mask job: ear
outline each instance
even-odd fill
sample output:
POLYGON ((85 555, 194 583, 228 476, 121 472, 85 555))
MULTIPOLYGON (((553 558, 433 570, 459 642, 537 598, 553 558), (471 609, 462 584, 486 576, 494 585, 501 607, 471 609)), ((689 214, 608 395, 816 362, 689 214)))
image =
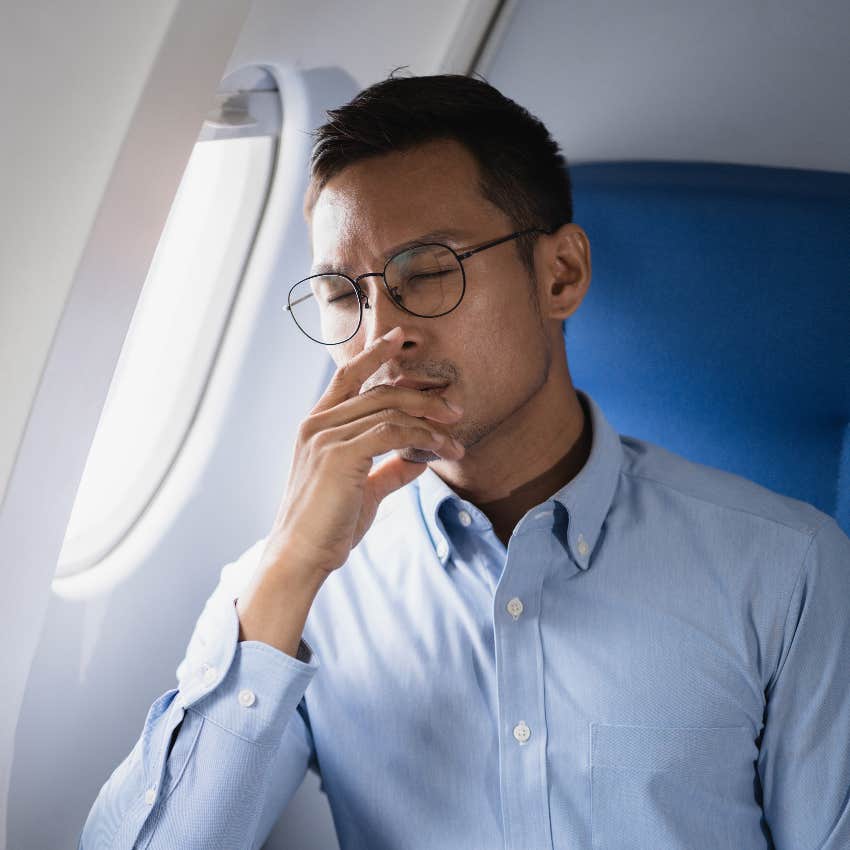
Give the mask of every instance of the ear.
POLYGON ((579 307, 589 287, 591 274, 591 257, 588 237, 581 227, 573 223, 567 223, 552 233, 539 239, 535 258, 538 265, 538 285, 540 289, 540 306, 546 318, 560 321, 572 315, 579 307))

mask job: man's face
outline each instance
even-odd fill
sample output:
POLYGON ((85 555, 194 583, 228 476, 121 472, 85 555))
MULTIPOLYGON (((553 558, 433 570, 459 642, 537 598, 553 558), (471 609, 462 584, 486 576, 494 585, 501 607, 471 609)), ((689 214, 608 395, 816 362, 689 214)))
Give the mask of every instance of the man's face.
MULTIPOLYGON (((357 334, 346 343, 328 347, 336 365, 341 365, 398 324, 405 331, 402 351, 365 382, 362 392, 398 377, 448 384, 442 395, 463 408, 465 414, 451 432, 469 450, 515 413, 547 380, 551 358, 548 322, 542 319, 530 273, 521 260, 513 240, 465 259, 466 291, 457 309, 437 318, 418 317, 405 312, 391 300, 379 276, 359 281, 370 301, 357 334)), ((314 206, 311 219, 314 267, 331 267, 354 278, 366 272, 381 271, 395 247, 438 231, 446 234, 437 240, 460 252, 517 230, 512 221, 480 193, 477 163, 465 147, 455 141, 438 141, 407 151, 374 157, 347 167, 325 185, 314 206)), ((400 453, 410 460, 434 460, 433 453, 410 449, 400 453)))

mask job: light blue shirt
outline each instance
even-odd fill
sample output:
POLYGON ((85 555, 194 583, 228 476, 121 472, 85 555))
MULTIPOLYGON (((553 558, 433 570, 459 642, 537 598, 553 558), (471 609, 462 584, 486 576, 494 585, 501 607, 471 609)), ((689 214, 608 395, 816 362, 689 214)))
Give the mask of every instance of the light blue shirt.
POLYGON ((376 521, 345 564, 325 581, 310 611, 297 659, 257 641, 239 642, 235 601, 262 555, 263 539, 223 569, 177 672, 179 685, 154 701, 137 744, 100 790, 80 838, 83 850, 259 848, 309 767, 319 772, 343 850, 756 850, 847 850, 850 846, 850 541, 831 517, 808 505, 613 430, 593 399, 577 391, 592 420, 592 450, 582 471, 551 498, 525 513, 505 548, 482 511, 459 497, 430 469, 382 502, 376 521))

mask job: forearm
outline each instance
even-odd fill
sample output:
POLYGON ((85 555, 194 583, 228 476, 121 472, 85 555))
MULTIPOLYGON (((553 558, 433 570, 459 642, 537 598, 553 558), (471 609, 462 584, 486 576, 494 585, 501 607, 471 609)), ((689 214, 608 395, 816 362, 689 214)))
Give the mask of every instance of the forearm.
POLYGON ((256 640, 269 645, 293 657, 297 657, 300 641, 311 606, 326 576, 317 571, 301 571, 291 567, 259 570, 248 588, 239 596, 236 606, 240 624, 239 641, 256 640))

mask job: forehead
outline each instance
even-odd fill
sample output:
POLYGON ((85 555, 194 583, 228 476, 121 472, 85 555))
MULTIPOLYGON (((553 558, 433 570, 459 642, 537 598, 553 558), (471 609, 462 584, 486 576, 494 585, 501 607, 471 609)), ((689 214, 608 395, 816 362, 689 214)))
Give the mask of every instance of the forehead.
POLYGON ((509 223, 508 217, 481 195, 479 170, 473 155, 459 142, 446 140, 429 143, 410 150, 372 157, 347 167, 328 182, 319 194, 313 209, 310 224, 315 268, 333 266, 343 270, 343 264, 374 263, 386 258, 392 249, 433 232, 453 232, 461 245, 489 237, 494 229, 509 223))

